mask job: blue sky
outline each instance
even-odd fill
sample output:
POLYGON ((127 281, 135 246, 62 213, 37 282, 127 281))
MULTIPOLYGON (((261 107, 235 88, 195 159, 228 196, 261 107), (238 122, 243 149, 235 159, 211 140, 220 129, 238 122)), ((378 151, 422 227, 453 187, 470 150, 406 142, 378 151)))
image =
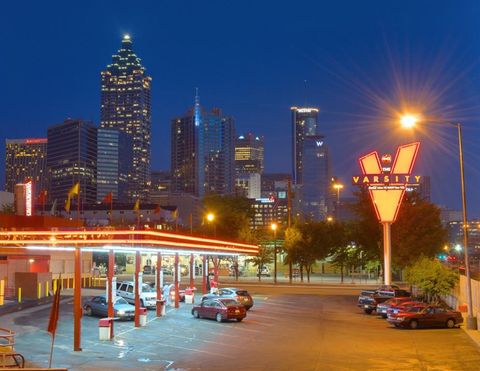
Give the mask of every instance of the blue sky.
MULTIPOLYGON (((89 119, 99 123, 100 71, 111 61, 111 55, 119 48, 122 35, 127 32, 132 36, 134 47, 153 79, 153 136, 152 169, 168 169, 170 161, 170 119, 185 112, 193 102, 194 88, 199 87, 202 104, 207 108, 217 106, 236 119, 237 133, 248 132, 266 136, 266 171, 271 172, 289 172, 291 168, 290 135, 290 106, 308 104, 321 108, 319 131, 325 135, 331 150, 334 173, 348 185, 351 176, 359 172, 357 157, 376 148, 381 152, 394 152, 397 145, 419 139, 422 143, 416 173, 432 176, 433 201, 460 209, 457 135, 455 129, 440 125, 441 121, 461 121, 464 129, 467 187, 470 216, 480 217, 479 173, 480 113, 480 72, 479 33, 480 5, 478 1, 267 1, 115 1, 58 1, 41 2, 35 1, 9 2, 1 5, 0 18, 2 88, 0 92, 0 139, 45 136, 47 127, 70 117, 89 119), (406 107, 423 115, 429 123, 410 135, 398 129, 395 116, 406 107)), ((0 171, 3 176, 4 166, 1 162, 0 171)))

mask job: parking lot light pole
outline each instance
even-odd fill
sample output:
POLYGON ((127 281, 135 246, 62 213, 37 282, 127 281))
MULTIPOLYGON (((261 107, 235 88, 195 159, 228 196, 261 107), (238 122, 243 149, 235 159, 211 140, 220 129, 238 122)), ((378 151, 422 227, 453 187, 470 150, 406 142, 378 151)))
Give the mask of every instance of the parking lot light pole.
POLYGON ((203 255, 203 259, 202 280, 202 294, 206 294, 207 292, 207 283, 208 267, 207 256, 205 255, 203 255))
MULTIPOLYGON (((463 148, 463 141, 461 123, 445 122, 439 122, 442 124, 456 127, 458 137, 459 157, 459 161, 461 181, 462 208, 463 218, 463 238, 464 250, 465 270, 466 280, 467 302, 467 321, 466 325, 467 329, 477 329, 477 319, 473 315, 473 304, 471 282, 471 275, 469 263, 468 240, 468 232, 467 209, 465 182, 464 171, 463 148)), ((415 127, 419 119, 416 115, 406 114, 401 119, 401 125, 406 128, 411 128, 415 127)))
POLYGON ((107 313, 110 318, 114 317, 113 296, 113 291, 114 289, 112 285, 113 281, 114 269, 114 252, 113 250, 109 250, 108 255, 108 273, 107 277, 108 281, 108 306, 107 313))
POLYGON ((81 344, 81 319, 82 315, 81 292, 81 250, 77 243, 75 247, 74 266, 74 351, 82 351, 81 344))
POLYGON ((274 242, 274 284, 277 284, 277 252, 276 237, 277 225, 276 223, 272 223, 271 226, 272 232, 273 230, 274 242))

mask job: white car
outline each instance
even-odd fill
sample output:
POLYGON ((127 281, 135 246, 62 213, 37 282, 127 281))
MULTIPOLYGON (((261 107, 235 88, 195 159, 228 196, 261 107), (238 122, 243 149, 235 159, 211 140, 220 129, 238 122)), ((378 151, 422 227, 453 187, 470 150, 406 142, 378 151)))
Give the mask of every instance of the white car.
MULTIPOLYGON (((140 294, 140 306, 147 308, 155 308, 157 298, 156 294, 156 290, 149 285, 143 282, 140 294)), ((133 281, 120 282, 122 283, 117 284, 117 295, 123 298, 128 302, 135 305, 135 294, 134 289, 135 285, 133 281)))

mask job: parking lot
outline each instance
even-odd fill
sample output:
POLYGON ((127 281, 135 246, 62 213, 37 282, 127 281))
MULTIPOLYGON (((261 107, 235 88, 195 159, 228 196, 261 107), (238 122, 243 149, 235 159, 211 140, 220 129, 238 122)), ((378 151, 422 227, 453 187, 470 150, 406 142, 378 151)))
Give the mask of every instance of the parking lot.
MULTIPOLYGON (((243 322, 218 323, 211 320, 193 318, 190 313, 191 306, 183 304, 179 310, 169 308, 165 317, 156 318, 154 311, 149 311, 147 327, 135 328, 132 321, 115 323, 115 341, 98 341, 98 318, 82 317, 82 352, 73 352, 72 304, 68 299, 62 303, 53 366, 79 370, 101 369, 188 370, 202 369, 207 370, 387 370, 397 369, 412 370, 477 370, 480 363, 479 347, 460 329, 402 330, 391 327, 386 321, 375 316, 366 315, 356 306, 357 288, 329 286, 301 287, 251 285, 246 288, 254 295, 255 305, 243 322)), ((0 317, 1 327, 9 327, 18 332, 16 349, 26 357, 30 365, 46 367, 50 348, 50 336, 46 331, 49 309, 45 307, 0 317)))

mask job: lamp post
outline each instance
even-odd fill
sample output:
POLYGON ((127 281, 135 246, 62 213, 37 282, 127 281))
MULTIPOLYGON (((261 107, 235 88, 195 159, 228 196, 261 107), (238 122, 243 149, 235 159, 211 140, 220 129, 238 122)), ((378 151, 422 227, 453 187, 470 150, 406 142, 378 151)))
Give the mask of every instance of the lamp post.
MULTIPOLYGON (((463 146, 462 129, 460 123, 446 122, 439 122, 442 124, 453 126, 457 129, 459 152, 459 161, 461 181, 462 208, 463 216, 463 234, 464 252, 466 283, 467 299, 467 329, 477 329, 477 324, 476 317, 473 316, 473 306, 471 282, 471 275, 469 263, 468 240, 467 204, 466 201, 465 180, 464 173, 463 146)), ((403 116, 401 119, 401 125, 406 128, 413 128, 419 120, 417 116, 409 114, 403 116)))
POLYGON ((276 223, 272 223, 271 226, 272 232, 273 230, 274 242, 274 284, 278 283, 277 282, 277 252, 276 237, 277 225, 276 223))
POLYGON ((207 216, 207 222, 208 220, 209 224, 211 224, 213 225, 214 237, 216 237, 216 226, 214 222, 215 218, 215 215, 212 213, 208 213, 207 216))
POLYGON ((335 215, 338 220, 338 212, 340 201, 340 192, 344 187, 344 185, 340 183, 334 183, 333 186, 337 193, 337 197, 335 211, 335 215))

